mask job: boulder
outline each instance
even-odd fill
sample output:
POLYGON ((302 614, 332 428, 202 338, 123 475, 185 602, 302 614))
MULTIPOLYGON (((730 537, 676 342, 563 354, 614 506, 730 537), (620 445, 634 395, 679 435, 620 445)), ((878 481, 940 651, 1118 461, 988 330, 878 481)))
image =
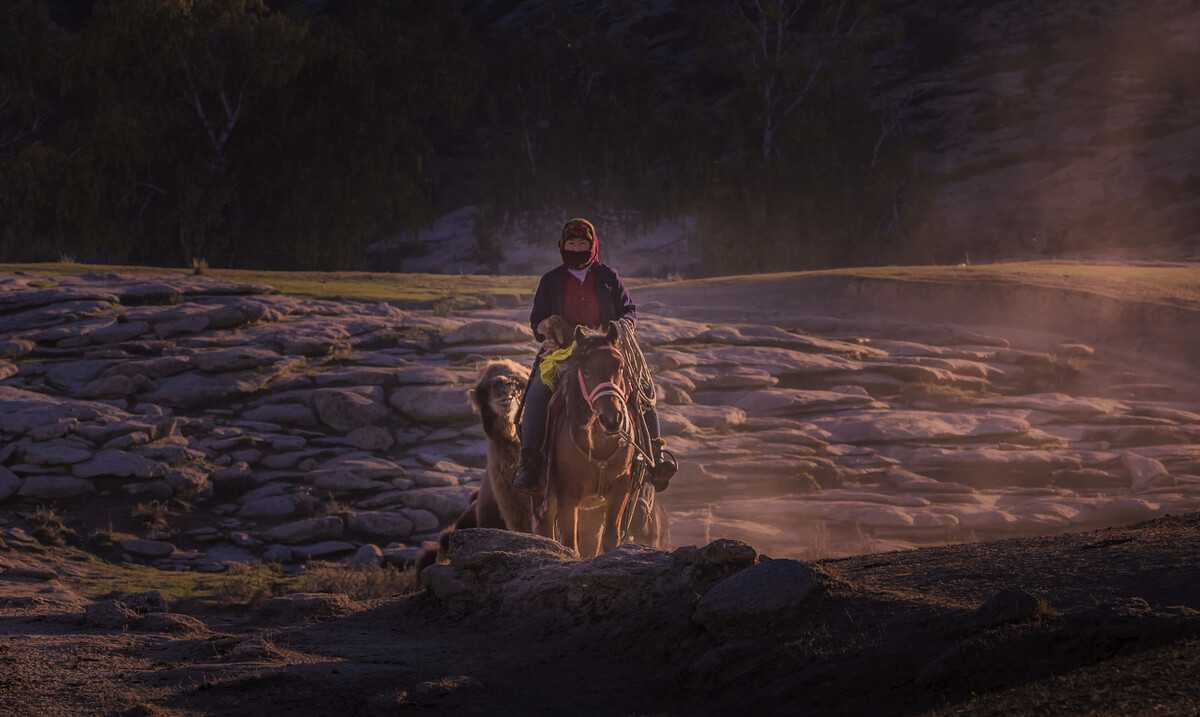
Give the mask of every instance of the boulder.
POLYGON ((466 344, 499 344, 533 342, 533 335, 529 328, 523 324, 509 321, 489 320, 479 320, 470 322, 450 331, 443 336, 443 343, 447 345, 466 344))
POLYGON ((377 545, 371 544, 365 544, 358 549, 353 556, 348 559, 347 563, 354 567, 378 567, 383 564, 384 556, 383 552, 377 545))
POLYGON ((1032 621, 1053 615, 1054 611, 1044 599, 1020 589, 1005 589, 990 597, 973 615, 973 622, 980 627, 988 628, 1010 623, 1032 621))
POLYGON ((336 516, 321 516, 292 522, 277 526, 267 531, 264 535, 267 540, 280 543, 291 544, 303 543, 323 539, 341 537, 344 527, 342 519, 336 516))
POLYGON ((19 492, 22 486, 22 480, 5 467, 0 466, 0 502, 6 500, 19 492))
POLYGON ((346 526, 350 531, 374 537, 403 540, 413 533, 415 527, 413 517, 406 511, 364 511, 347 514, 346 526))
POLYGON ((318 426, 318 421, 312 410, 304 405, 293 403, 273 403, 256 407, 243 412, 240 416, 246 420, 257 421, 312 428, 318 426))
POLYGON ((166 467, 143 456, 119 450, 104 450, 97 453, 90 459, 72 466, 72 473, 79 478, 113 477, 124 478, 151 478, 165 476, 166 467))
POLYGON ((279 355, 273 351, 261 348, 248 346, 233 347, 235 348, 198 351, 191 353, 191 360, 202 371, 215 373, 246 370, 272 364, 281 359, 279 355))
POLYGON ((346 442, 358 449, 366 451, 386 451, 394 445, 395 441, 391 433, 385 428, 377 426, 364 426, 350 431, 345 437, 346 442))
POLYGON ((382 421, 389 413, 383 402, 383 388, 376 386, 359 388, 331 388, 315 390, 312 395, 313 405, 321 422, 337 431, 344 433, 382 421))
POLYGON ((391 406, 408 418, 419 423, 436 424, 447 424, 470 423, 478 420, 468 396, 467 388, 463 386, 413 386, 399 388, 393 391, 389 400, 391 406))
POLYGON ((107 629, 122 629, 138 619, 137 613, 130 609, 122 602, 118 600, 104 600, 87 605, 84 611, 83 620, 86 626, 107 629))
POLYGON ((291 550, 293 558, 306 560, 324 558, 349 552, 355 550, 355 544, 342 541, 324 541, 313 544, 293 546, 291 550))
POLYGON ((244 503, 236 515, 243 518, 277 518, 290 516, 298 512, 300 506, 296 496, 288 495, 284 496, 275 496, 258 498, 244 503))
POLYGON ((38 499, 56 499, 73 498, 94 493, 95 489, 91 481, 84 479, 67 476, 55 475, 36 475, 25 478, 18 494, 22 497, 38 499))
POLYGON ((50 441, 26 444, 22 449, 23 458, 26 463, 38 465, 68 465, 82 462, 92 457, 92 451, 76 443, 63 440, 50 441))
POLYGON ((775 622, 801 619, 807 602, 825 592, 831 581, 827 573, 813 565, 795 560, 778 559, 761 561, 757 565, 740 571, 716 584, 703 595, 693 615, 693 620, 713 632, 724 632, 741 628, 768 629, 775 622))
POLYGON ((447 523, 461 515, 467 508, 476 492, 476 488, 466 487, 434 487, 432 488, 419 488, 401 492, 398 497, 401 504, 408 508, 417 509, 431 513, 442 523, 447 523))
POLYGON ((156 389, 144 397, 147 401, 177 408, 196 408, 206 405, 248 396, 262 389, 274 374, 273 371, 263 370, 213 374, 191 371, 166 378, 160 381, 156 389))
POLYGON ((263 561, 267 562, 284 563, 293 561, 293 548, 283 545, 276 544, 270 546, 263 552, 261 557, 263 561))
POLYGON ((143 557, 154 558, 167 557, 177 550, 174 545, 169 542, 134 538, 119 541, 118 544, 121 549, 131 554, 143 557))

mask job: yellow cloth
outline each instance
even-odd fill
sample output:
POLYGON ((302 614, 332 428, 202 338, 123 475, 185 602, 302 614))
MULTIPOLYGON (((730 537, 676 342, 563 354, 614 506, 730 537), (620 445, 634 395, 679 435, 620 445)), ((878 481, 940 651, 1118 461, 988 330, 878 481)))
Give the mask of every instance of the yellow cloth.
POLYGON ((568 346, 549 353, 543 356, 539 368, 539 374, 542 382, 550 391, 554 390, 556 381, 558 365, 570 358, 575 347, 575 342, 573 342, 568 346))

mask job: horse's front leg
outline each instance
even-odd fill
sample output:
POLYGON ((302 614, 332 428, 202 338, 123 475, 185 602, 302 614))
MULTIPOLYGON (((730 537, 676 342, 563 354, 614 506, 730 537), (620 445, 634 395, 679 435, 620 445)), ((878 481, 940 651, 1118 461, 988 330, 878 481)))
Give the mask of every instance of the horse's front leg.
POLYGON ((578 503, 565 498, 560 495, 558 499, 559 504, 557 508, 557 522, 559 541, 565 546, 579 555, 578 530, 578 503))
POLYGON ((626 505, 629 500, 629 489, 631 477, 626 475, 614 481, 606 497, 603 533, 602 540, 602 551, 607 552, 616 548, 624 538, 621 532, 621 519, 626 505))

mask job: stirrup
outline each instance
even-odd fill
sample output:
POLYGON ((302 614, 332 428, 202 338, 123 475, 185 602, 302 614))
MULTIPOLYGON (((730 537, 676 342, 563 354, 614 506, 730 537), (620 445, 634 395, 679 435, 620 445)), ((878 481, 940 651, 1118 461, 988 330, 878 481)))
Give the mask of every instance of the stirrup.
POLYGON ((522 460, 519 464, 518 471, 513 482, 513 488, 519 492, 529 494, 534 494, 540 492, 542 485, 542 476, 543 472, 540 460, 522 460))
POLYGON ((672 477, 677 473, 678 463, 673 453, 659 444, 654 452, 655 464, 650 470, 650 476, 651 482, 657 492, 662 492, 666 490, 672 477))

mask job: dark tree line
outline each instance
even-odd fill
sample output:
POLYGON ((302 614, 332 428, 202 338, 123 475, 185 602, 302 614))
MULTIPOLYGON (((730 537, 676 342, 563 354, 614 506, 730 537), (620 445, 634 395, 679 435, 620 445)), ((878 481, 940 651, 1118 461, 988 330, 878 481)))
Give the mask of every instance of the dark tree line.
MULTIPOLYGON (((868 2, 848 0, 735 0, 678 4, 675 13, 640 23, 637 2, 525 3, 528 11, 497 17, 494 2, 433 2, 396 0, 7 0, 0 9, 0 260, 45 260, 67 255, 87 261, 181 265, 200 257, 217 266, 332 269, 362 268, 367 243, 418 227, 457 205, 479 204, 490 225, 528 209, 561 208, 572 214, 619 207, 649 218, 695 213, 706 270, 723 273, 900 260, 911 254, 922 191, 911 175, 899 101, 878 101, 872 56, 901 41, 868 2)), ((503 251, 493 237, 483 232, 480 250, 503 251)))

